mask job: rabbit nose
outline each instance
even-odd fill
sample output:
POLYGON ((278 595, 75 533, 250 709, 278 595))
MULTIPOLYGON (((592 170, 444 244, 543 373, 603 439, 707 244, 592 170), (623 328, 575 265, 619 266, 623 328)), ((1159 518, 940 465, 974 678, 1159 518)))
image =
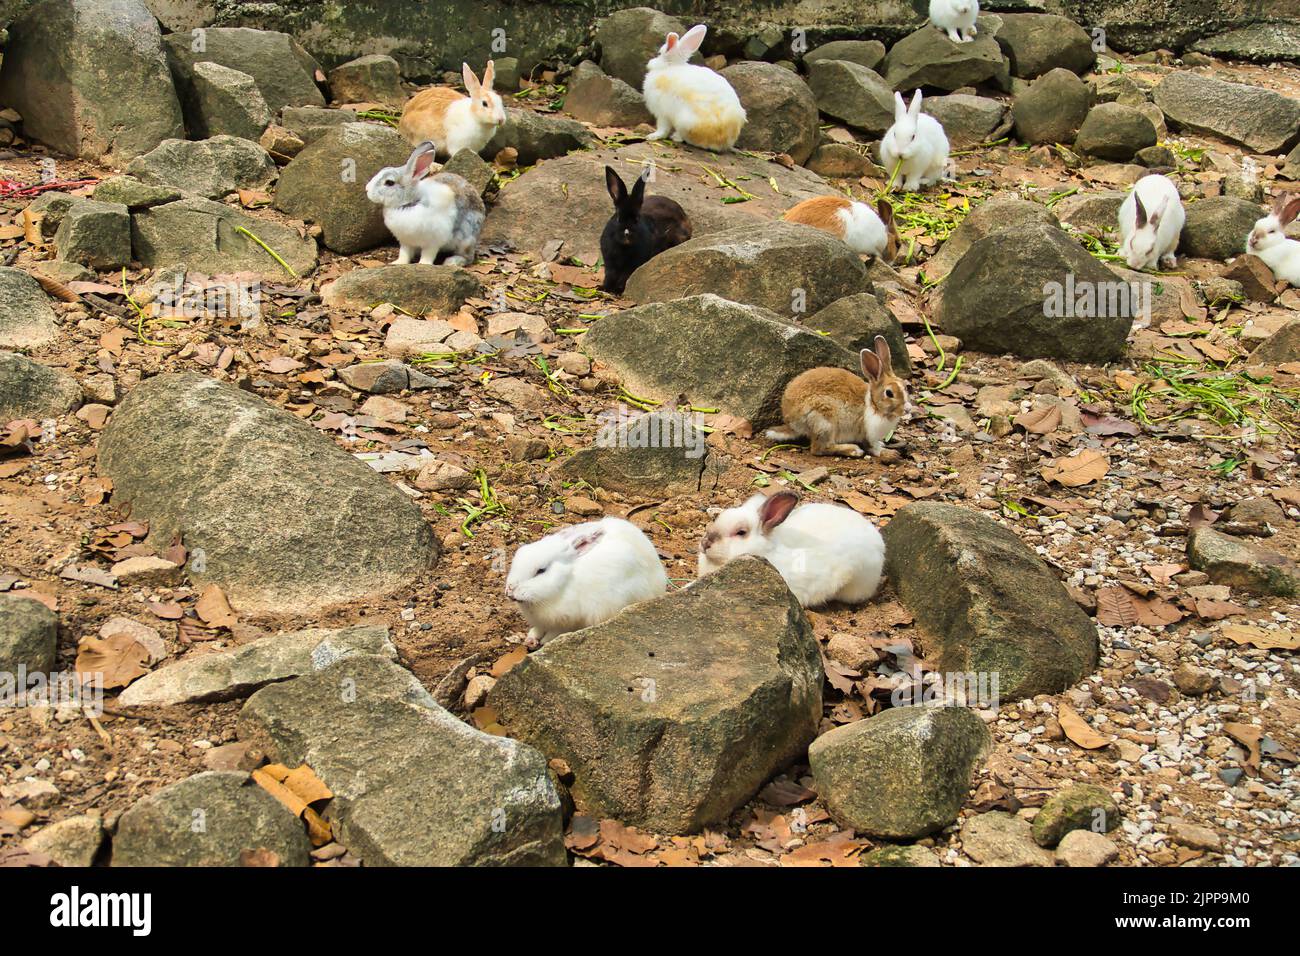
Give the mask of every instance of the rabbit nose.
POLYGON ((508 599, 513 600, 516 598, 516 591, 514 585, 508 585, 505 590, 506 595, 508 599))

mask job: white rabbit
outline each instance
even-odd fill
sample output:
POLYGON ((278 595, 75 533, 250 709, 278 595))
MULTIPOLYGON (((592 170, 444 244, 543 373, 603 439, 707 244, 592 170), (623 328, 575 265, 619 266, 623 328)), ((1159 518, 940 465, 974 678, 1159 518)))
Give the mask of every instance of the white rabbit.
POLYGON ((642 531, 626 520, 608 516, 597 521, 571 526, 517 549, 507 576, 506 596, 515 602, 531 627, 528 636, 531 641, 543 642, 556 635, 605 622, 627 606, 665 594, 669 582, 654 546, 642 531))
POLYGON ((929 9, 929 17, 932 24, 940 30, 946 33, 953 42, 960 43, 972 41, 977 32, 976 21, 980 10, 978 0, 930 0, 929 9))
POLYGON ((721 512, 710 525, 699 547, 699 576, 703 576, 744 555, 764 557, 775 567, 803 607, 817 607, 833 600, 855 605, 873 597, 879 587, 885 558, 884 540, 871 522, 848 507, 825 503, 810 503, 797 507, 799 495, 783 490, 768 497, 757 493, 742 505, 721 512))
POLYGON ((1287 238, 1284 230, 1300 213, 1300 199, 1285 194, 1276 200, 1272 212, 1256 222, 1247 240, 1247 251, 1263 260, 1268 265, 1276 280, 1285 281, 1294 287, 1300 287, 1300 241, 1287 238))
POLYGON ((439 253, 447 251, 446 265, 466 265, 474 263, 479 236, 486 212, 481 196, 464 178, 452 173, 429 174, 436 168, 434 143, 426 142, 416 147, 404 167, 391 167, 380 170, 367 185, 367 198, 384 207, 384 222, 401 246, 397 264, 409 264, 418 251, 420 264, 434 264, 439 253))
POLYGON ((903 190, 910 192, 938 182, 943 178, 949 154, 949 141, 940 122, 931 115, 921 113, 922 91, 916 90, 909 108, 905 103, 901 93, 895 93, 895 121, 881 141, 880 154, 882 164, 886 171, 894 180, 890 185, 891 192, 901 181, 903 190), (896 176, 895 168, 901 161, 901 165, 896 176))
POLYGON ((746 113, 737 95, 725 78, 706 67, 688 64, 689 58, 698 50, 708 28, 701 24, 691 28, 679 39, 677 33, 669 33, 657 56, 649 60, 643 86, 646 105, 657 121, 657 130, 647 138, 657 140, 670 136, 674 140, 717 152, 728 151, 733 147, 746 120, 746 113))
POLYGON ((1168 268, 1176 267, 1176 252, 1185 220, 1185 212, 1176 185, 1164 175, 1148 175, 1138 180, 1118 210, 1118 222, 1121 238, 1120 250, 1130 269, 1141 270, 1155 268, 1160 262, 1168 268))

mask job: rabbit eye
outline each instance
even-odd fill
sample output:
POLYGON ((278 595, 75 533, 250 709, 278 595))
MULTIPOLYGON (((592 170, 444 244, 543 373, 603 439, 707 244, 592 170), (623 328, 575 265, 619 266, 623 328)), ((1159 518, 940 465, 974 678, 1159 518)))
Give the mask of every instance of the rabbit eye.
POLYGON ((385 180, 385 185, 390 186, 396 185, 395 184, 395 180, 394 180, 390 178, 390 179, 385 180))
POLYGON ((894 393, 892 389, 887 388, 884 392, 885 397, 890 398, 894 398, 894 393))
POLYGON ((746 529, 738 529, 735 533, 736 536, 741 537, 745 537, 748 533, 746 529))
POLYGON ((536 571, 534 576, 540 576, 546 572, 547 568, 543 567, 536 571))

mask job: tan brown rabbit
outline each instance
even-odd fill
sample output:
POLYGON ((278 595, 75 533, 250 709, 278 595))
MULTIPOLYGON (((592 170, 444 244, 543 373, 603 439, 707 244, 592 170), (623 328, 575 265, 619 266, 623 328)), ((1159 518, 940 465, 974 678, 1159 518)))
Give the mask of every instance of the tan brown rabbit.
POLYGON ((822 367, 806 370, 787 385, 782 400, 783 428, 769 429, 765 435, 773 441, 786 442, 808 437, 814 455, 864 456, 863 444, 867 445, 872 456, 879 456, 884 450, 884 441, 893 431, 905 413, 908 397, 905 383, 892 371, 890 347, 882 335, 874 339, 874 350, 861 349, 860 360, 865 380, 842 368, 822 367))
POLYGON ((418 92, 406 105, 399 124, 399 132, 413 146, 428 141, 435 143, 439 154, 449 157, 464 148, 480 153, 506 119, 503 101, 493 90, 494 76, 494 61, 488 60, 481 84, 467 63, 462 65, 462 76, 469 95, 465 96, 449 88, 435 87, 418 92))

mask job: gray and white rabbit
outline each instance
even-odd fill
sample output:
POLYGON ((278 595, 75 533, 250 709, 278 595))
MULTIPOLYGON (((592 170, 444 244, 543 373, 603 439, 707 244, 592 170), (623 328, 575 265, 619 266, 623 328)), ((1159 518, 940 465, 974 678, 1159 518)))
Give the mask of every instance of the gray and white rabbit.
POLYGON ((469 265, 475 261, 479 236, 486 214, 485 206, 479 193, 463 178, 455 174, 443 172, 432 174, 436 168, 434 142, 425 142, 416 147, 404 167, 391 167, 380 170, 367 184, 367 196, 373 202, 384 207, 384 223, 400 244, 399 264, 410 264, 418 253, 420 264, 434 264, 440 254, 446 253, 445 265, 469 265))

